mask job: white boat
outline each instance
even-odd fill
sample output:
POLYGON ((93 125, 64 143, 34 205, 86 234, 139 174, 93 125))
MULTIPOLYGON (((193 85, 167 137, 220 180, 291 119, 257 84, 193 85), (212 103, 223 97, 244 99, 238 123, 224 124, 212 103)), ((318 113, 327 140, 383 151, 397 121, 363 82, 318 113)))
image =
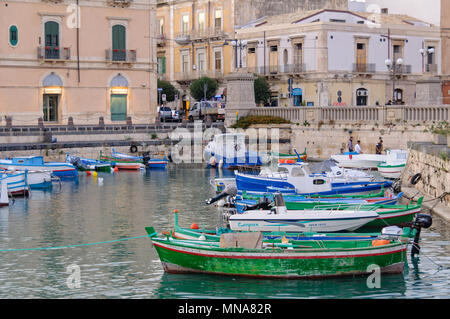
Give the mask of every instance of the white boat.
POLYGON ((307 210, 287 210, 280 194, 275 195, 275 207, 270 210, 261 210, 249 211, 245 213, 232 215, 229 219, 230 229, 234 231, 254 231, 307 232, 326 232, 353 231, 376 219, 379 215, 373 210, 356 209, 340 210, 336 209, 318 208, 307 210))
POLYGON ((25 171, 41 171, 50 172, 54 175, 60 177, 68 177, 73 178, 77 176, 77 170, 72 164, 60 162, 44 162, 43 156, 29 156, 27 157, 15 157, 7 159, 0 159, 0 169, 8 170, 25 171))
POLYGON ((28 173, 26 170, 25 172, 21 171, 18 171, 14 172, 8 172, 10 173, 2 172, 0 174, 0 178, 5 180, 7 184, 8 189, 8 193, 14 196, 28 195, 29 194, 30 186, 29 188, 27 177, 28 173))
POLYGON ((9 205, 9 201, 8 192, 7 182, 5 178, 0 178, 0 207, 3 206, 7 206, 9 205))
POLYGON ((387 150, 386 161, 382 162, 383 163, 378 164, 378 170, 382 176, 388 179, 398 179, 406 166, 408 155, 407 150, 387 150))
POLYGON ((373 169, 377 169, 377 165, 385 161, 386 159, 386 155, 372 154, 358 154, 353 152, 351 153, 346 153, 337 155, 333 155, 330 157, 338 163, 338 165, 344 168, 350 168, 373 169))
MULTIPOLYGON (((27 171, 27 183, 31 190, 32 189, 44 189, 51 188, 52 186, 52 182, 53 180, 51 172, 47 171, 27 171)), ((20 171, 10 170, 0 170, 0 173, 9 175, 13 175, 18 173, 22 173, 25 171, 18 170, 20 171)))
POLYGON ((223 191, 229 186, 236 186, 236 180, 233 176, 233 178, 216 178, 212 180, 210 180, 210 185, 214 188, 217 193, 219 193, 223 191))

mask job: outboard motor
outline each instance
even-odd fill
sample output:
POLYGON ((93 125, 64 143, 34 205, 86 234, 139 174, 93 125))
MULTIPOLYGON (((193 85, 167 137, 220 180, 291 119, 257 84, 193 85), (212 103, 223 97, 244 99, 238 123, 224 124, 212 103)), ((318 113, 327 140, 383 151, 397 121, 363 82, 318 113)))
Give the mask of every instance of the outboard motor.
POLYGON ((147 167, 149 162, 151 159, 149 152, 144 152, 142 156, 143 158, 143 164, 147 167))
POLYGON ((420 250, 419 242, 421 230, 423 228, 427 229, 427 228, 431 227, 432 223, 432 219, 431 215, 423 214, 417 214, 415 219, 411 227, 411 228, 416 230, 416 232, 413 243, 411 251, 411 257, 413 257, 418 254, 419 254, 420 250))
POLYGON ((258 210, 269 210, 271 209, 273 205, 273 201, 264 196, 265 197, 259 198, 259 199, 257 204, 255 205, 248 206, 246 205, 243 210, 245 211, 258 210))
POLYGON ((218 195, 207 200, 206 199, 206 204, 209 205, 210 205, 218 201, 223 198, 224 198, 228 196, 236 196, 237 194, 237 190, 236 186, 232 185, 228 185, 222 193, 218 195))

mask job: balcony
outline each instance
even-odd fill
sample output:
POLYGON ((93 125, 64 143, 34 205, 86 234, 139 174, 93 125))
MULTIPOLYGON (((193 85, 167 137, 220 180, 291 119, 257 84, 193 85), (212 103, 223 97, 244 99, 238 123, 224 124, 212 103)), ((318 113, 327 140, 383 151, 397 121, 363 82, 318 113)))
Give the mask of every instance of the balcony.
POLYGON ((177 44, 182 46, 185 45, 189 44, 191 40, 189 31, 185 31, 180 33, 175 36, 175 41, 177 44))
POLYGON ((226 37, 226 33, 222 30, 219 28, 207 28, 205 29, 196 29, 191 31, 190 34, 190 39, 193 41, 202 41, 210 39, 221 39, 226 37))
POLYGON ((425 67, 425 72, 435 74, 439 73, 438 72, 438 68, 437 64, 426 64, 425 67))
POLYGON ((105 52, 105 57, 106 61, 113 63, 135 63, 136 61, 136 50, 114 49, 106 49, 105 52))
POLYGON ((376 71, 376 64, 358 63, 354 63, 353 66, 353 73, 375 73, 376 71))
POLYGON ((110 6, 115 7, 129 7, 133 1, 134 0, 107 0, 107 4, 110 6))
POLYGON ((395 68, 395 74, 398 75, 411 74, 412 72, 412 66, 410 65, 396 65, 395 68))
POLYGON ((37 57, 39 60, 52 61, 65 61, 70 60, 71 56, 70 53, 70 49, 69 47, 65 47, 61 48, 54 46, 39 46, 37 49, 37 57))
POLYGON ((157 46, 160 47, 164 47, 166 44, 166 35, 164 34, 158 34, 157 37, 157 46))
POLYGON ((303 75, 306 71, 306 64, 287 64, 285 65, 268 65, 264 67, 254 67, 246 68, 247 72, 252 73, 259 75, 273 76, 282 75, 303 75))
POLYGON ((223 78, 223 72, 214 70, 200 70, 202 71, 196 70, 198 71, 182 72, 174 73, 175 81, 182 82, 188 82, 193 81, 202 77, 207 77, 212 78, 218 80, 222 80, 223 78))

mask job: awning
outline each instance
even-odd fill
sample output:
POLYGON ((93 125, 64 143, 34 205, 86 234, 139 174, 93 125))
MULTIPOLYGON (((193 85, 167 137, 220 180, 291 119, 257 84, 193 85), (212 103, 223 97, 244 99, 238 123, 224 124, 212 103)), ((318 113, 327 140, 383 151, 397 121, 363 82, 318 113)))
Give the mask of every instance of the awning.
POLYGON ((303 95, 302 90, 301 88, 294 88, 292 91, 292 95, 295 96, 299 96, 303 95))

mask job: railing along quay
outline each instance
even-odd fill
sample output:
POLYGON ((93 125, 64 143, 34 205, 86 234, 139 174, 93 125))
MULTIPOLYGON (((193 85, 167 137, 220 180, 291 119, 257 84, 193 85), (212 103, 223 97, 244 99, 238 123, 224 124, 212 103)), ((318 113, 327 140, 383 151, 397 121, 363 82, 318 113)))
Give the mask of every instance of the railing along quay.
POLYGON ((338 123, 370 122, 382 124, 383 123, 398 122, 421 123, 425 122, 430 123, 435 122, 450 121, 450 105, 422 106, 388 105, 386 106, 377 106, 373 107, 363 106, 348 106, 344 107, 340 106, 320 107, 259 107, 255 108, 250 111, 250 115, 277 116, 289 120, 294 123, 317 123, 322 122, 326 123, 332 121, 338 123))

